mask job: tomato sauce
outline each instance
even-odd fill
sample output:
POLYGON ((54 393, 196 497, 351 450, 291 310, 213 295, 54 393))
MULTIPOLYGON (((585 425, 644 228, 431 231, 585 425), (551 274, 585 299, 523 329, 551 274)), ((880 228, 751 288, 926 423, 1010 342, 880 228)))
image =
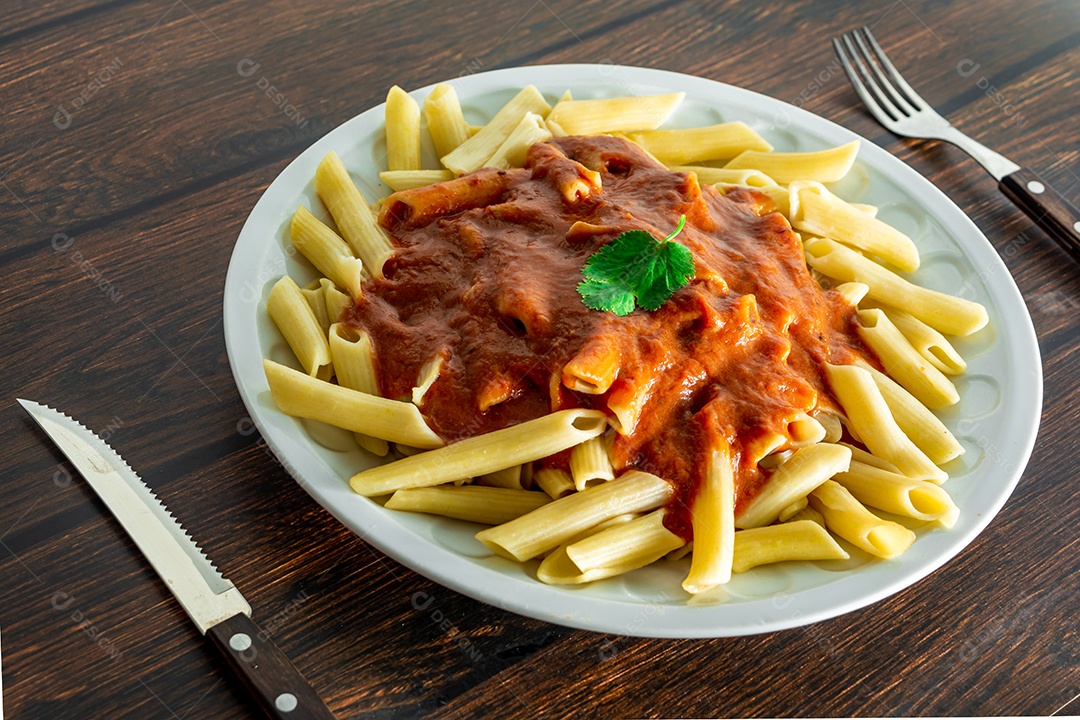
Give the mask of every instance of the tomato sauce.
MULTIPOLYGON (((370 333, 382 395, 391 398, 408 398, 422 368, 438 353, 445 359, 441 374, 425 396, 420 410, 434 431, 450 442, 521 423, 570 406, 606 409, 609 396, 629 388, 649 389, 639 420, 631 435, 617 435, 613 452, 616 472, 638 468, 667 479, 675 488, 667 526, 688 540, 691 536, 689 508, 703 479, 709 448, 721 440, 729 445, 734 466, 738 514, 768 478, 748 449, 775 433, 786 434, 787 422, 799 413, 838 407, 824 378, 823 363, 877 362, 856 336, 854 312, 837 292, 822 289, 807 270, 800 241, 766 195, 744 188, 721 195, 712 187, 699 188, 695 175, 669 171, 628 140, 601 136, 559 138, 530 148, 525 169, 478 171, 475 184, 486 188, 479 206, 462 210, 460 203, 412 223, 389 198, 381 219, 398 249, 384 266, 384 277, 365 281, 362 296, 342 320, 370 333), (582 266, 592 254, 626 230, 644 229, 660 240, 673 230, 681 214, 688 220, 677 240, 693 251, 696 276, 655 313, 638 309, 624 317, 586 308, 577 291, 582 266), (605 395, 574 392, 558 382, 563 368, 586 344, 610 343, 620 359, 618 376, 605 395), (602 188, 574 200, 564 196, 560 178, 581 174, 582 167, 600 173, 602 188)), ((565 467, 567 453, 543 462, 565 467)))

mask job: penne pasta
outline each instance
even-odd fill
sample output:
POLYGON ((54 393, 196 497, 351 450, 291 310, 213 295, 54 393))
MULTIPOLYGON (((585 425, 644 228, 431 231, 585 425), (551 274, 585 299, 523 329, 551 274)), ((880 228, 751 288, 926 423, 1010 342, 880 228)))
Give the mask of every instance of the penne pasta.
POLYGON ((444 443, 426 424, 415 405, 387 399, 346 388, 313 378, 269 360, 264 360, 263 365, 273 398, 281 411, 288 415, 316 420, 357 432, 395 442, 401 442, 421 447, 440 447, 444 443))
POLYGON ((915 534, 910 530, 896 523, 879 518, 869 511, 840 484, 831 480, 825 482, 810 494, 810 505, 823 516, 827 528, 849 542, 873 555, 887 559, 900 555, 915 541, 915 534))
POLYGON ((289 276, 283 276, 272 288, 267 301, 267 311, 308 375, 321 381, 329 380, 333 373, 332 362, 326 337, 310 305, 295 282, 289 276))
MULTIPOLYGON (((778 213, 779 211, 786 218, 790 218, 790 192, 786 186, 774 185, 766 185, 756 188, 761 192, 769 196, 772 200, 778 213)), ((722 183, 716 185, 718 191, 721 187, 722 183)))
POLYGON ((293 246, 324 275, 354 298, 360 297, 363 271, 363 262, 354 256, 346 243, 328 227, 321 222, 308 210, 302 206, 297 209, 290 226, 290 235, 293 246))
POLYGON ((833 479, 848 490, 859 502, 896 515, 924 521, 944 520, 946 527, 951 527, 958 516, 958 510, 947 492, 941 486, 920 480, 916 480, 869 465, 853 461, 848 471, 836 475, 833 479))
POLYGON ((572 390, 592 395, 599 395, 607 392, 618 375, 620 358, 619 344, 611 337, 602 336, 591 339, 563 368, 561 378, 563 385, 572 390))
POLYGON ((322 331, 324 336, 328 333, 331 324, 326 305, 326 288, 335 286, 328 278, 320 278, 300 290, 316 318, 319 327, 322 331))
POLYGON ((791 515, 785 522, 796 522, 806 520, 813 522, 824 529, 825 527, 824 517, 817 511, 808 506, 791 515))
POLYGON ((655 377, 639 378, 637 383, 625 382, 611 390, 607 404, 614 416, 609 420, 616 432, 622 435, 630 435, 636 427, 642 411, 655 381, 655 377))
POLYGON ((841 442, 840 444, 850 449, 852 453, 852 460, 888 471, 900 474, 900 470, 890 462, 874 455, 863 449, 847 443, 841 442))
POLYGON ((565 550, 569 545, 609 528, 624 524, 637 518, 637 514, 629 513, 620 515, 598 524, 571 538, 546 555, 537 570, 537 576, 543 583, 558 585, 581 584, 619 575, 634 568, 623 566, 611 566, 583 572, 570 559, 565 550))
POLYGON ((929 363, 917 352, 883 312, 877 308, 856 312, 860 323, 858 330, 859 337, 875 352, 890 375, 902 386, 928 408, 936 409, 952 405, 959 401, 959 395, 953 383, 943 374, 929 363))
POLYGON ((365 331, 356 332, 342 323, 335 323, 331 328, 329 334, 329 347, 339 385, 346 388, 373 395, 379 395, 378 384, 373 361, 371 340, 365 331))
POLYGON ((316 192, 334 219, 342 235, 354 252, 363 262, 365 268, 375 277, 381 277, 383 264, 394 250, 385 232, 377 223, 374 215, 349 175, 339 157, 331 150, 318 166, 315 179, 316 192))
POLYGON ((420 150, 420 109, 415 100, 401 88, 395 85, 388 92, 385 108, 385 129, 387 148, 387 163, 389 171, 416 170, 421 169, 420 150))
MULTIPOLYGON (((903 311, 888 307, 879 307, 918 353, 937 370, 947 375, 960 375, 966 370, 967 364, 948 340, 939 332, 917 318, 903 311)), ((876 303, 870 307, 878 307, 876 303)))
POLYGON ((797 560, 826 560, 849 559, 849 555, 829 534, 823 526, 810 520, 803 519, 776 525, 740 531, 734 535, 732 573, 742 573, 760 565, 797 560))
POLYGON ((444 182, 454 179, 454 174, 448 170, 400 170, 398 171, 384 171, 380 173, 380 179, 395 192, 428 186, 440 182, 444 182))
POLYGON ((711 450, 704 483, 697 493, 692 509, 692 526, 695 545, 689 573, 682 583, 684 589, 691 594, 697 594, 728 582, 731 576, 735 536, 734 500, 735 496, 734 479, 729 448, 725 446, 711 450))
POLYGON ((397 490, 384 505, 389 509, 432 514, 489 525, 498 525, 512 520, 535 510, 552 500, 544 493, 498 487, 466 486, 440 486, 397 490))
POLYGON ((542 117, 547 115, 551 108, 536 88, 530 85, 523 89, 496 114, 489 123, 478 132, 442 158, 443 166, 458 174, 470 172, 479 168, 495 154, 528 113, 534 113, 542 117))
POLYGON ((528 560, 556 547, 574 535, 601 522, 621 514, 654 510, 662 506, 670 497, 672 490, 667 482, 653 475, 637 471, 631 471, 610 482, 598 485, 551 502, 528 514, 504 524, 477 533, 476 537, 497 554, 520 561, 528 560))
POLYGON ((786 522, 806 508, 808 503, 806 496, 797 500, 785 508, 779 513, 778 522, 786 522))
POLYGON ((669 165, 670 169, 677 172, 692 172, 696 174, 701 185, 715 185, 720 183, 758 188, 763 188, 777 185, 774 180, 758 170, 738 170, 691 165, 669 165))
POLYGON ((570 458, 570 467, 575 489, 581 491, 591 484, 612 480, 614 476, 604 437, 598 436, 587 440, 573 448, 570 458))
POLYGON ((848 468, 851 454, 849 449, 840 445, 818 444, 799 449, 791 458, 777 469, 763 488, 735 519, 736 527, 746 529, 764 526, 775 522, 782 510, 839 472, 848 468))
POLYGON ((815 235, 832 239, 879 257, 906 272, 913 272, 918 269, 920 262, 918 251, 914 243, 909 237, 887 224, 838 198, 818 183, 801 181, 790 184, 791 223, 795 228, 815 235))
POLYGON ((332 284, 323 288, 323 292, 326 311, 328 319, 331 325, 340 321, 343 312, 347 309, 353 307, 353 299, 332 284))
MULTIPOLYGON (((363 471, 351 477, 350 484, 357 493, 367 496, 382 495, 405 487, 425 487, 492 472, 513 465, 540 459, 569 448, 602 433, 607 426, 603 413, 587 410, 565 410, 500 430, 466 439, 392 463, 363 471)), ((415 410, 416 405, 407 404, 415 410)))
POLYGON ((787 428, 791 447, 796 448, 819 443, 825 439, 827 433, 825 427, 816 419, 804 413, 799 413, 797 416, 788 421, 787 428))
POLYGON ((416 384, 411 393, 411 399, 414 404, 419 407, 422 405, 424 396, 438 378, 444 364, 445 360, 442 355, 436 355, 422 368, 416 384))
POLYGON ((853 366, 839 366, 826 364, 826 373, 830 384, 852 424, 858 428, 862 443, 875 455, 891 462, 906 476, 940 483, 947 479, 947 474, 935 465, 904 433, 897 424, 870 372, 862 368, 853 366))
POLYGON ((526 152, 533 144, 546 141, 553 136, 545 125, 541 116, 530 112, 525 115, 494 153, 483 165, 503 169, 514 167, 523 167, 525 163, 526 152))
MULTIPOLYGON (((470 138, 472 133, 464 118, 455 89, 450 84, 440 83, 429 93, 424 102, 424 113, 428 129, 434 144, 436 152, 440 158, 446 156, 470 138)), ((405 189, 392 186, 394 190, 405 189)), ((390 183, 384 177, 384 182, 390 183)))
POLYGON ((651 563, 685 544, 684 540, 668 530, 664 525, 665 509, 660 509, 638 518, 609 527, 567 546, 566 555, 582 573, 609 568, 619 568, 623 573, 651 563))
POLYGON ((843 432, 843 427, 842 422, 839 416, 833 412, 825 410, 821 410, 814 416, 825 431, 824 437, 820 440, 822 442, 835 444, 841 440, 843 432))
POLYGON ((775 179, 780 185, 787 185, 797 181, 815 181, 821 183, 835 182, 843 178, 850 170, 857 156, 860 142, 856 140, 846 144, 825 150, 809 152, 763 152, 751 149, 738 155, 725 166, 730 169, 756 169, 775 179))
POLYGON ((379 457, 386 457, 389 452, 389 443, 385 440, 360 433, 353 433, 357 443, 362 449, 379 457))
POLYGON ((897 424, 913 443, 936 464, 941 465, 954 459, 964 453, 964 448, 942 422, 920 402, 892 379, 869 366, 865 366, 882 395, 897 424))
POLYGON ((847 303, 853 307, 857 307, 869 291, 869 287, 863 283, 857 282, 847 282, 834 287, 834 291, 842 295, 847 303))
POLYGON ((385 201, 379 214, 379 222, 395 231, 429 224, 437 218, 457 214, 473 208, 483 207, 495 202, 503 196, 509 187, 510 179, 509 174, 493 169, 485 169, 466 178, 461 178, 428 186, 394 193, 385 201))
POLYGON ((394 447, 398 454, 402 455, 404 457, 411 457, 423 453, 425 449, 423 448, 416 447, 401 443, 395 443, 394 447))
POLYGON ((669 94, 601 99, 560 101, 551 111, 548 120, 559 125, 568 135, 589 135, 602 133, 625 132, 656 129, 666 121, 685 97, 685 92, 669 94))
POLYGON ((533 471, 533 482, 553 499, 559 499, 576 491, 575 483, 569 474, 562 470, 553 468, 546 468, 533 471))
POLYGON ((523 465, 516 465, 482 475, 476 479, 479 484, 491 487, 524 490, 522 479, 522 475, 523 465))
POLYGON ((804 243, 807 261, 810 266, 831 278, 847 282, 863 282, 869 287, 868 297, 896 307, 901 307, 930 326, 946 334, 967 336, 987 325, 988 316, 984 307, 977 303, 914 285, 854 251, 828 239, 816 238, 804 243))
POLYGON ((705 127, 671 130, 653 130, 628 133, 628 139, 640 145, 659 161, 667 165, 676 165, 713 160, 727 160, 749 150, 768 152, 773 150, 773 146, 743 122, 729 122, 705 127))

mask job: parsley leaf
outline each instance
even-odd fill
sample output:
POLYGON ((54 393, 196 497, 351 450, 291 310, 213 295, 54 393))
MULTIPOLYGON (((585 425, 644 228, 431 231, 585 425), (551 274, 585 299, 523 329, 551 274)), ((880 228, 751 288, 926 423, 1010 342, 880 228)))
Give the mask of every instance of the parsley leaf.
POLYGON ((632 312, 635 306, 635 296, 632 290, 615 283, 609 283, 597 280, 588 280, 578 285, 578 291, 587 307, 599 310, 608 310, 620 316, 625 316, 632 312))
POLYGON ((695 270, 692 254, 685 246, 672 240, 685 226, 685 216, 681 216, 676 230, 658 243, 647 231, 633 230, 622 233, 606 246, 589 257, 582 270, 584 281, 578 285, 578 291, 585 305, 592 309, 612 312, 620 317, 630 314, 637 305, 648 311, 656 311, 679 289, 687 285, 695 270))

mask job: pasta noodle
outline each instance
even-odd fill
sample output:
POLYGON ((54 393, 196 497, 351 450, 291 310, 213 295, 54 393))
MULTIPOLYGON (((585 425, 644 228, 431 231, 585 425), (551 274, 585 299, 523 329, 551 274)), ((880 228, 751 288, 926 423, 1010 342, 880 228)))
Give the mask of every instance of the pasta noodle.
POLYGON ((552 110, 547 120, 556 124, 569 135, 589 135, 604 132, 621 132, 656 129, 665 122, 685 96, 684 92, 669 94, 605 99, 560 101, 552 110))
POLYGON ((653 475, 637 471, 631 471, 612 481, 598 485, 551 502, 528 514, 511 521, 480 532, 476 537, 498 554, 520 561, 528 560, 554 548, 574 535, 592 526, 621 514, 654 510, 663 505, 671 495, 671 487, 667 482, 653 475))
POLYGON ((545 117, 551 108, 534 86, 528 86, 521 91, 496 114, 494 118, 478 132, 442 158, 442 162, 445 167, 458 174, 467 173, 482 167, 485 162, 495 154, 515 129, 530 112, 545 117))
POLYGON ((289 229, 293 246, 322 273, 336 285, 342 288, 354 298, 360 296, 363 266, 362 262, 353 255, 349 248, 341 238, 317 219, 305 207, 299 207, 294 216, 289 229))
POLYGON ((873 216, 841 200, 819 183, 801 181, 790 184, 792 227, 823 237, 827 237, 880 257, 906 272, 912 272, 918 269, 920 262, 918 251, 910 238, 873 216))
POLYGON ((829 479, 810 494, 810 505, 824 517, 826 527, 847 541, 876 556, 887 559, 903 553, 915 540, 914 532, 894 522, 883 520, 872 514, 841 485, 829 479))
POLYGON ((387 163, 390 171, 420 170, 420 109, 415 100, 402 89, 395 85, 389 91, 386 102, 386 121, 387 163))
POLYGON ((401 488, 431 486, 465 477, 492 472, 511 465, 534 461, 573 446, 601 433, 606 427, 603 414, 596 411, 582 410, 566 410, 488 434, 477 436, 389 464, 360 472, 351 478, 350 483, 354 490, 362 495, 372 496, 385 494, 401 488))
POLYGON ((683 583, 684 589, 695 594, 728 582, 731 576, 735 537, 734 504, 735 491, 730 452, 726 446, 712 450, 704 484, 699 491, 693 506, 693 531, 697 549, 692 556, 690 571, 683 583))
POLYGON ((526 514, 550 502, 550 498, 543 493, 497 487, 465 486, 441 486, 397 490, 384 506, 391 509, 439 515, 489 525, 502 524, 526 514))
POLYGON ((825 150, 810 152, 796 152, 788 153, 762 152, 756 149, 749 149, 733 159, 725 167, 731 169, 751 169, 760 170, 780 184, 787 185, 797 181, 815 181, 821 183, 835 182, 843 178, 851 168, 858 153, 859 141, 852 141, 851 143, 825 150))
POLYGON ((323 160, 316 171, 315 182, 316 192, 326 206, 346 241, 370 273, 377 277, 381 276, 384 262, 392 253, 392 246, 385 232, 378 224, 369 207, 352 180, 339 157, 332 150, 323 160))
POLYGON ((385 439, 394 442, 401 442, 426 447, 440 447, 444 442, 428 428, 415 405, 386 399, 346 388, 313 378, 269 360, 264 360, 264 368, 270 388, 277 406, 286 414, 316 420, 349 430, 385 439))
POLYGON ((903 307, 909 313, 943 333, 964 336, 972 334, 986 325, 989 320, 985 308, 974 302, 917 286, 864 257, 857 252, 828 239, 816 238, 804 243, 809 265, 829 277, 846 282, 861 282, 868 286, 868 297, 893 306, 903 307))
POLYGON ((774 148, 763 138, 743 122, 731 122, 705 127, 675 130, 655 130, 629 133, 628 138, 640 145, 658 160, 668 165, 681 165, 689 163, 733 158, 743 152, 750 150, 769 152, 774 148))
MULTIPOLYGON (((471 137, 470 129, 464 118, 456 92, 452 86, 443 83, 436 86, 426 98, 424 102, 424 112, 428 128, 439 157, 444 157, 456 149, 471 137)), ((390 185, 394 190, 407 189, 390 185)))
POLYGON ((321 380, 329 380, 333 372, 330 353, 326 338, 315 315, 300 289, 292 279, 285 275, 273 286, 267 301, 267 311, 281 332, 308 374, 321 380))

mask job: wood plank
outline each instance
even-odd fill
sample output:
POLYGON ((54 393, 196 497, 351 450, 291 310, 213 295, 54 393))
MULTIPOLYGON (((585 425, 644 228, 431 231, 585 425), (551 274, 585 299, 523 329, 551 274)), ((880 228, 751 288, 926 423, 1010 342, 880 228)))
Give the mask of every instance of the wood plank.
POLYGON ((0 172, 6 185, 0 195, 0 212, 15 222, 0 229, 5 248, 28 248, 57 231, 82 232, 93 219, 145 207, 148 200, 173 198, 249 169, 254 158, 266 163, 292 157, 344 120, 382 101, 391 84, 412 88, 503 65, 591 30, 609 29, 657 4, 639 0, 614 6, 595 0, 585 3, 495 4, 485 9, 442 4, 375 2, 342 10, 331 5, 301 6, 279 0, 260 9, 257 15, 239 5, 215 5, 195 14, 183 4, 160 20, 159 4, 146 0, 120 10, 87 17, 0 48, 0 88, 13 131, 0 138, 0 172), (97 148, 72 164, 70 148, 97 148), (454 35, 435 31, 452 25, 454 35))
POLYGON ((86 17, 128 4, 132 0, 76 0, 69 2, 57 0, 43 0, 42 2, 14 4, 5 8, 4 22, 0 32, 0 45, 36 35, 49 29, 69 24, 86 17))

